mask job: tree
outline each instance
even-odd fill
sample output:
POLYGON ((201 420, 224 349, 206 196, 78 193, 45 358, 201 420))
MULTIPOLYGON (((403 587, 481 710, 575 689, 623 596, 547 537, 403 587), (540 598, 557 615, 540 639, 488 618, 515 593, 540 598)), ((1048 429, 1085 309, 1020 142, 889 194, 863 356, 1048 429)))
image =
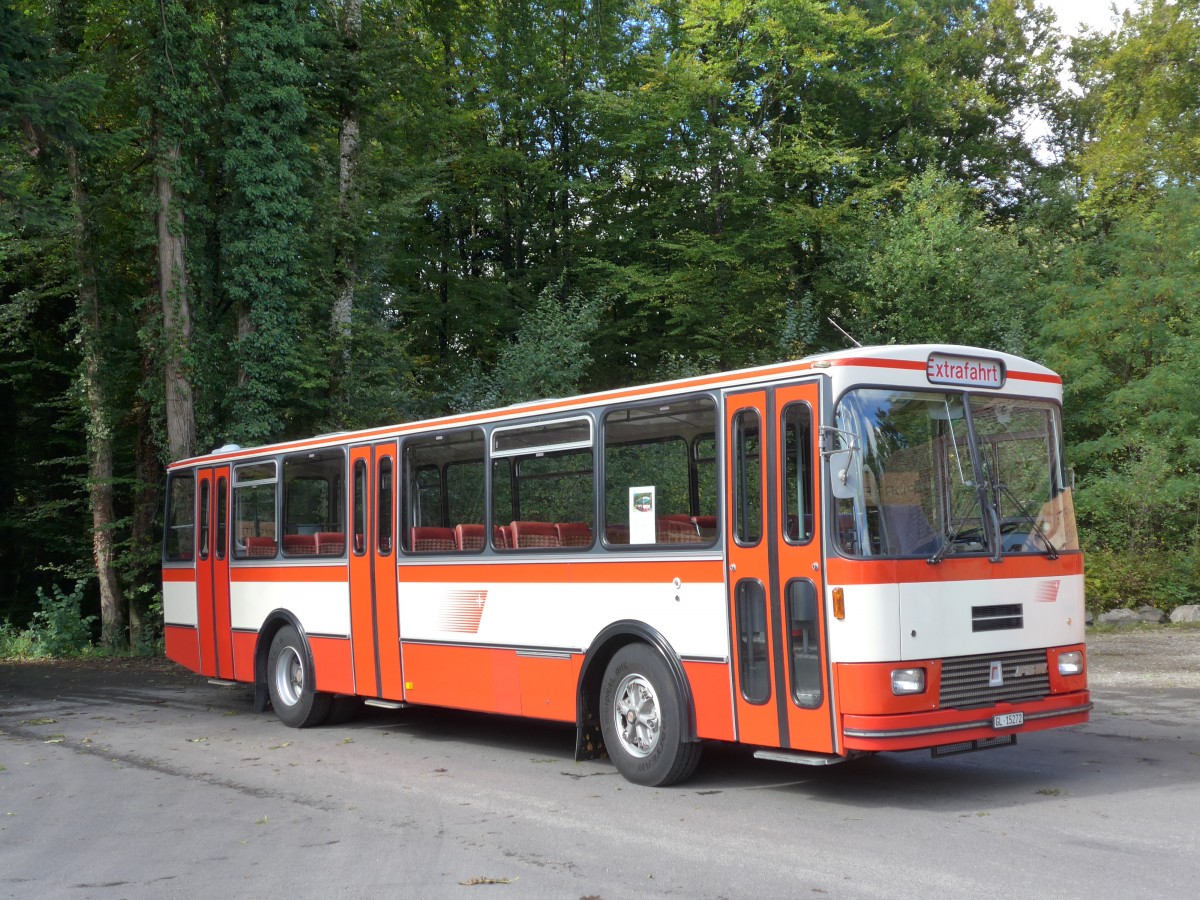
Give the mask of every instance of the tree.
POLYGON ((857 306, 862 316, 857 325, 879 343, 958 343, 1028 354, 1034 329, 1035 301, 1030 257, 1006 226, 988 223, 976 207, 971 190, 932 169, 910 183, 897 210, 877 223, 877 238, 858 255, 859 272, 846 266, 847 277, 861 284, 857 306))
POLYGON ((302 86, 305 76, 299 60, 305 39, 293 3, 247 2, 234 11, 227 86, 230 95, 223 119, 228 138, 221 159, 229 200, 220 217, 222 292, 236 313, 237 327, 233 345, 239 370, 237 384, 223 410, 229 439, 241 442, 264 441, 282 434, 288 424, 289 403, 295 402, 299 384, 307 379, 299 346, 302 291, 296 266, 309 209, 302 188, 308 153, 301 135, 306 115, 302 86))
POLYGON ((1077 158, 1086 193, 1084 213, 1102 218, 1129 205, 1153 201, 1163 189, 1195 184, 1200 172, 1200 73, 1195 61, 1200 43, 1200 2, 1193 0, 1144 0, 1131 12, 1126 14, 1118 31, 1109 39, 1086 36, 1071 47, 1075 73, 1087 98, 1072 109, 1077 117, 1073 130, 1083 138, 1077 158))

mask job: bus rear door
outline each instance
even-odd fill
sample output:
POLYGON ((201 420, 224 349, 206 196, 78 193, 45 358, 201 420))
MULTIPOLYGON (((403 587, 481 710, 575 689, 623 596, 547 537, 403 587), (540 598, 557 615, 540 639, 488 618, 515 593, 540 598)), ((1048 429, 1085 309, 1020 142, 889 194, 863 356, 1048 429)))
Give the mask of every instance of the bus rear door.
POLYGON ((201 664, 200 673, 210 677, 233 680, 234 672, 228 551, 229 466, 198 469, 198 503, 199 525, 197 529, 197 609, 201 664))

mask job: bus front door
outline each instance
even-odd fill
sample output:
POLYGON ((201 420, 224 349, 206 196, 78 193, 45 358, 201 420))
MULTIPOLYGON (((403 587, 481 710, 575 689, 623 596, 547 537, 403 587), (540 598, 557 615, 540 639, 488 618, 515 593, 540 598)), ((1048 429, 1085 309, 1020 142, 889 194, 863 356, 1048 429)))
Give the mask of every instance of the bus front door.
POLYGON ((741 742, 820 753, 836 752, 830 700, 819 515, 818 440, 819 384, 814 382, 729 394, 726 399, 726 509, 726 543, 738 738, 741 742))
POLYGON ((405 699, 400 650, 396 550, 396 442, 386 442, 352 447, 350 451, 351 484, 349 522, 350 531, 349 562, 351 632, 356 694, 363 696, 399 701, 405 699))

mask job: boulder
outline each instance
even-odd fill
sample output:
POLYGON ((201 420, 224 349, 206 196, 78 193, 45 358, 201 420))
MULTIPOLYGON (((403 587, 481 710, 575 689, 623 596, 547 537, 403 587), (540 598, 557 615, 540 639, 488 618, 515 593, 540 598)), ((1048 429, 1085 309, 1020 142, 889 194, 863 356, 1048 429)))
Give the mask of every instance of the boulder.
POLYGON ((1116 625, 1129 625, 1142 623, 1155 624, 1161 624, 1164 620, 1164 614, 1159 610, 1150 606, 1143 606, 1133 610, 1123 608, 1111 610, 1100 615, 1097 620, 1099 624, 1116 625))
POLYGON ((1191 604, 1177 607, 1170 615, 1171 623, 1200 622, 1200 605, 1191 604))
POLYGON ((1133 624, 1141 621, 1135 611, 1129 609, 1121 608, 1108 611, 1100 614, 1097 620, 1099 624, 1106 625, 1124 625, 1133 624))

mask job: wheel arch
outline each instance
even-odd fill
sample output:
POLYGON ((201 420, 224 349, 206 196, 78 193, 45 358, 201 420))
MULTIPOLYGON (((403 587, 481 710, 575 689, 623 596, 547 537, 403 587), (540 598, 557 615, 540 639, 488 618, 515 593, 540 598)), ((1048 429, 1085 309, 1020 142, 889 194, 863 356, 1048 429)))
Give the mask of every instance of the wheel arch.
POLYGON ((613 656, 622 648, 631 644, 642 643, 654 649, 666 664, 679 704, 679 733, 686 742, 698 741, 694 699, 679 655, 661 632, 644 622, 636 620, 622 620, 611 624, 597 634, 587 649, 579 674, 577 686, 577 727, 576 760, 601 758, 606 753, 598 715, 601 686, 606 669, 613 656))
POLYGON ((253 708, 255 712, 265 712, 269 704, 269 693, 267 685, 267 662, 271 645, 277 633, 284 627, 289 625, 296 630, 303 644, 306 656, 305 665, 315 679, 315 668, 310 644, 305 630, 296 616, 289 610, 278 608, 268 614, 259 630, 254 653, 254 703, 253 708))

